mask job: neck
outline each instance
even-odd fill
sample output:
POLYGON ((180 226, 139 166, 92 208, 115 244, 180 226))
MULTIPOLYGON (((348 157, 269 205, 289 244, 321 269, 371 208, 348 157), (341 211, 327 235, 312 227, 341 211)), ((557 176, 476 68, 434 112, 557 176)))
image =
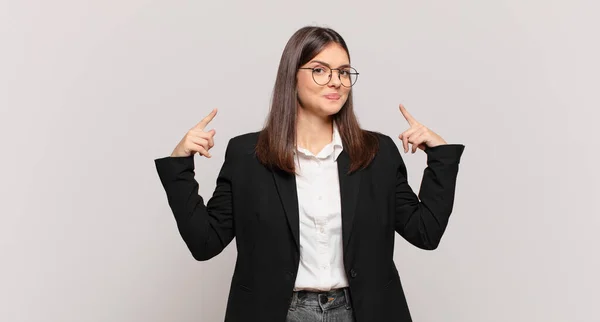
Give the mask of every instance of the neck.
POLYGON ((333 121, 331 117, 323 117, 306 113, 299 107, 296 129, 296 138, 298 146, 308 150, 312 153, 316 155, 323 147, 331 142, 333 137, 333 121))

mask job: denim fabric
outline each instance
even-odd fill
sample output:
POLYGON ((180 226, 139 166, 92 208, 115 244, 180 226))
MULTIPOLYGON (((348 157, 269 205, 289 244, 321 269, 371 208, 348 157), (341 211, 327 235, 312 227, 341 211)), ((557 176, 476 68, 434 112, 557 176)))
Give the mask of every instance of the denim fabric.
POLYGON ((348 287, 327 292, 314 292, 304 291, 294 292, 292 296, 287 316, 286 322, 354 322, 353 311, 351 306, 350 293, 348 287))

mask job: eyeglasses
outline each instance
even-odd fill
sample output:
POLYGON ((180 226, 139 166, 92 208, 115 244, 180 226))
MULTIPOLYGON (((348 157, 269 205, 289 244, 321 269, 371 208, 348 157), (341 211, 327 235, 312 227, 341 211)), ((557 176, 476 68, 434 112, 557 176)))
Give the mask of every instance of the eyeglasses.
POLYGON ((331 81, 333 69, 338 71, 338 77, 341 83, 345 87, 352 87, 356 82, 359 74, 355 69, 351 67, 335 68, 324 67, 318 66, 320 67, 303 67, 298 69, 312 70, 312 76, 315 83, 322 86, 327 84, 331 81))

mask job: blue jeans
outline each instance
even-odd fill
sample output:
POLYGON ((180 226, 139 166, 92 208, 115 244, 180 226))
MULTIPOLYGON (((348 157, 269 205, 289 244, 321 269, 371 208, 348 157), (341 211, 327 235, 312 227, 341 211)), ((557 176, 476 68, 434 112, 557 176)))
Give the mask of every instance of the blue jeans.
POLYGON ((328 292, 314 292, 304 291, 294 292, 292 296, 287 316, 286 322, 354 322, 353 312, 350 299, 350 292, 347 287, 342 289, 332 290, 328 292))

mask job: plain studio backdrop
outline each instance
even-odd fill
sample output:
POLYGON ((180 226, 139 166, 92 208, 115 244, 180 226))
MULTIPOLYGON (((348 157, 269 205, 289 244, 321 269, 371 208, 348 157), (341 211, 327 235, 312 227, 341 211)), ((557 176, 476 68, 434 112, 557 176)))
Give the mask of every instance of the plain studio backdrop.
MULTIPOLYGON (((169 155, 185 133, 215 107, 220 111, 209 127, 217 130, 212 160, 196 156, 196 178, 200 183, 200 194, 208 199, 212 193, 228 139, 261 128, 266 115, 281 53, 289 37, 303 25, 328 26, 340 32, 349 45, 352 63, 361 74, 354 89, 357 114, 362 127, 388 134, 401 146, 397 136, 409 127, 397 107, 402 102, 415 118, 452 143, 466 144, 459 171, 456 200, 449 226, 439 248, 431 252, 415 249, 397 234, 395 259, 415 322, 600 321, 600 266, 598 233, 600 226, 598 155, 600 24, 596 18, 600 6, 594 1, 355 1, 142 1, 8 0, 0 4, 0 141, 2 147, 0 222, 0 320, 5 322, 64 321, 190 321, 222 321, 236 255, 235 242, 209 262, 195 262, 180 236, 152 160, 169 155)), ((403 154, 413 190, 418 192, 427 156, 422 152, 403 154)))

